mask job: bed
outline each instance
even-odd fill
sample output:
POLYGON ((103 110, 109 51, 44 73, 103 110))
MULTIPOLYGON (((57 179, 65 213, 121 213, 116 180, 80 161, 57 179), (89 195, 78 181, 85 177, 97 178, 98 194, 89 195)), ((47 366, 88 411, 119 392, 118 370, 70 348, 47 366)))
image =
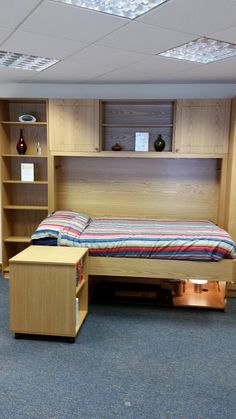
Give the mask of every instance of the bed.
POLYGON ((89 275, 125 277, 173 279, 205 279, 209 281, 217 281, 234 282, 236 278, 235 262, 236 258, 236 246, 229 234, 211 221, 199 220, 154 219, 115 217, 93 217, 73 211, 56 211, 43 219, 31 237, 32 244, 89 247, 89 260, 88 271, 89 275))

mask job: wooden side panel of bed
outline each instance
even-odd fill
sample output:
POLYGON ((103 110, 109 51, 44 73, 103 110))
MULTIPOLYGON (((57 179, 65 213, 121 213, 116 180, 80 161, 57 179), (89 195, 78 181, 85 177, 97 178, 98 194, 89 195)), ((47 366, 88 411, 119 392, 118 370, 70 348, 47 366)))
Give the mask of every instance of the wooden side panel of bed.
POLYGON ((210 281, 221 281, 230 282, 236 280, 236 260, 222 260, 218 262, 183 261, 177 260, 161 260, 147 259, 121 258, 95 257, 89 256, 88 271, 90 275, 136 277, 166 279, 204 279, 210 281))

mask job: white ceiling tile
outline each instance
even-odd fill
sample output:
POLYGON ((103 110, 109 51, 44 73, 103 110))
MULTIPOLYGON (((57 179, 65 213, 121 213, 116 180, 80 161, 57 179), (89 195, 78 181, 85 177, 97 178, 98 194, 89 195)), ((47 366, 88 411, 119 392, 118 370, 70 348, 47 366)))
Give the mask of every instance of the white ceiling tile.
POLYGON ((174 82, 190 82, 194 81, 194 83, 225 83, 223 82, 231 83, 235 83, 235 75, 236 61, 236 57, 233 57, 228 60, 224 60, 209 64, 205 65, 200 65, 197 67, 188 69, 188 71, 184 70, 176 73, 175 78, 170 74, 166 76, 167 81, 174 80, 174 82))
POLYGON ((65 82, 68 83, 75 83, 83 81, 87 81, 96 76, 100 75, 104 73, 104 69, 97 69, 89 65, 85 65, 77 63, 70 63, 62 61, 47 69, 41 72, 35 72, 33 76, 32 75, 32 80, 38 82, 47 82, 45 83, 56 81, 54 82, 61 83, 65 82))
POLYGON ((235 24, 236 8, 236 0, 171 0, 140 17, 136 20, 147 23, 188 33, 193 33, 201 35, 205 34, 206 35, 212 32, 226 28, 235 24))
POLYGON ((51 2, 44 3, 22 24, 21 29, 27 31, 35 33, 39 33, 72 40, 76 40, 88 43, 93 42, 126 23, 127 19, 108 15, 103 13, 96 12, 89 10, 68 5, 51 2))
POLYGON ((150 77, 150 76, 154 75, 154 77, 160 75, 164 76, 168 74, 173 74, 180 71, 184 70, 188 70, 192 68, 198 68, 200 64, 191 62, 186 62, 182 60, 172 59, 155 55, 147 58, 139 62, 134 65, 130 65, 128 68, 132 68, 141 72, 145 74, 150 77))
POLYGON ((17 30, 7 41, 2 44, 1 48, 7 51, 22 53, 32 55, 40 56, 49 58, 62 59, 71 55, 78 51, 86 46, 86 44, 81 42, 55 38, 55 37, 33 33, 17 30))
POLYGON ((103 69, 103 71, 107 71, 124 66, 126 66, 130 64, 144 59, 147 55, 133 52, 116 49, 93 44, 79 52, 79 53, 72 56, 68 59, 68 62, 71 61, 84 64, 103 69))
POLYGON ((211 34, 211 37, 215 39, 221 40, 226 42, 235 43, 236 43, 236 25, 235 25, 231 27, 223 30, 221 31, 215 32, 211 34))
POLYGON ((41 0, 5 0, 1 0, 1 5, 0 3, 1 8, 0 17, 0 26, 5 26, 12 29, 19 25, 28 14, 33 11, 35 7, 41 3, 41 0))
POLYGON ((10 83, 17 82, 23 82, 27 80, 33 75, 33 72, 28 70, 19 70, 11 68, 5 68, 0 66, 0 81, 1 83, 6 82, 10 83))
POLYGON ((121 69, 119 70, 113 71, 97 77, 92 79, 90 82, 99 83, 110 83, 114 84, 129 83, 129 84, 134 83, 149 83, 149 79, 148 81, 146 74, 142 74, 137 70, 138 71, 133 71, 125 69, 121 69))
MULTIPOLYGON (((102 75, 97 77, 96 80, 102 81, 108 80, 111 82, 125 82, 125 76, 127 76, 127 81, 130 82, 138 81, 151 83, 156 82, 161 82, 166 78, 168 74, 173 75, 173 73, 179 72, 186 68, 186 64, 179 60, 171 60, 171 64, 169 59, 163 57, 153 56, 142 60, 136 63, 102 75)), ((191 63, 189 62, 187 66, 188 69, 196 68, 200 64, 191 63)))
POLYGON ((12 32, 8 29, 1 27, 0 28, 0 43, 1 45, 4 41, 4 40, 8 38, 8 37, 11 33, 12 32))
POLYGON ((174 46, 180 45, 193 39, 193 36, 187 34, 149 25, 139 22, 133 21, 124 27, 109 35, 108 35, 98 42, 100 44, 137 52, 142 53, 156 54, 174 46))

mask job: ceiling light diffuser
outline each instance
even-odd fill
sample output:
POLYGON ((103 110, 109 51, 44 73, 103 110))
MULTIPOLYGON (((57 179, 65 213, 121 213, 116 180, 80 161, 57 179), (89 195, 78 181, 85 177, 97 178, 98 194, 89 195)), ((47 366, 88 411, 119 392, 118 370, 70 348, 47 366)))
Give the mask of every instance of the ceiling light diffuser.
POLYGON ((195 40, 188 43, 175 48, 171 49, 157 55, 164 56, 169 58, 173 58, 190 61, 194 62, 205 63, 205 64, 231 57, 236 55, 236 45, 234 44, 221 41, 204 37, 195 40))
POLYGON ((40 57, 35 56, 16 53, 12 52, 0 51, 0 67, 5 67, 18 69, 38 71, 39 72, 53 65, 59 61, 59 60, 40 57))
POLYGON ((71 5, 85 8, 114 15, 125 17, 132 19, 145 13, 168 0, 157 0, 153 1, 141 0, 127 0, 127 1, 109 0, 111 1, 105 0, 100 1, 96 0, 84 0, 86 1, 78 0, 54 0, 54 1, 71 5))

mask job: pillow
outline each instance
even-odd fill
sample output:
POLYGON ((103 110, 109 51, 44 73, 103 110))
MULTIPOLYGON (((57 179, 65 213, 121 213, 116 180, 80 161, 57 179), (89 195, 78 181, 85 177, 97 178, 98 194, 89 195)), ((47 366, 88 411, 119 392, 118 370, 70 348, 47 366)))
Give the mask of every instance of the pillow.
POLYGON ((76 213, 77 214, 73 217, 71 217, 70 221, 64 225, 63 230, 60 231, 60 234, 61 233, 66 230, 67 231, 68 230, 72 231, 73 230, 75 234, 81 234, 90 222, 90 217, 84 214, 76 213))
POLYGON ((70 211, 64 211, 60 210, 50 214, 43 220, 42 220, 37 228, 33 234, 32 233, 31 239, 34 240, 45 238, 57 238, 66 227, 71 228, 76 230, 79 235, 86 227, 90 221, 90 217, 85 214, 81 214, 76 212, 70 211))

